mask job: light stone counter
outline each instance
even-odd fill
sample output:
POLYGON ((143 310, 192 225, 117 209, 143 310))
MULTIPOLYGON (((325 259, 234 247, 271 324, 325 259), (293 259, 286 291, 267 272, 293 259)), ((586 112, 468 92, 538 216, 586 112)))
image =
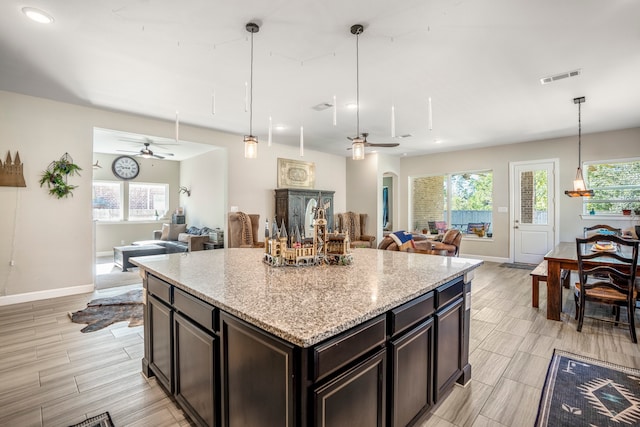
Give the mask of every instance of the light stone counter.
POLYGON ((483 263, 479 260, 369 249, 354 249, 352 266, 291 267, 270 267, 262 262, 263 249, 225 249, 132 258, 131 262, 146 271, 211 304, 291 343, 303 347, 309 347, 417 297, 454 278, 470 272, 483 263))

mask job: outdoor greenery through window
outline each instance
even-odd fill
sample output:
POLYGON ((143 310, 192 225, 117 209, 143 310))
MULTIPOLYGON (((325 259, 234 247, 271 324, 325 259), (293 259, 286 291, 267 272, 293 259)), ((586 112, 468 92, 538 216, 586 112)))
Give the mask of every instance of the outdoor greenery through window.
POLYGON ((473 233, 475 229, 483 227, 486 232, 491 232, 492 216, 492 203, 493 175, 492 171, 482 171, 434 176, 416 177, 412 179, 411 189, 412 201, 412 224, 413 230, 419 232, 428 231, 432 233, 441 232, 445 229, 452 228, 459 229, 466 233, 473 233))
POLYGON ((160 216, 163 216, 168 208, 168 197, 169 185, 161 183, 143 183, 104 181, 93 181, 93 219, 103 221, 132 221, 153 220, 160 216))
POLYGON ((583 213, 598 215, 619 215, 626 209, 640 213, 640 159, 633 159, 629 160, 594 163, 585 163, 587 187, 595 192, 593 197, 583 199, 583 213))

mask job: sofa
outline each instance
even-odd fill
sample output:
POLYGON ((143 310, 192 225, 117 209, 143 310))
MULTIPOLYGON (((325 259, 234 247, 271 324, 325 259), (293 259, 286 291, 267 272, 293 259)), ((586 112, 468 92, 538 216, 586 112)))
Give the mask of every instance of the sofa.
POLYGON ((152 240, 137 241, 132 244, 136 246, 151 245, 158 245, 164 247, 167 253, 190 252, 204 250, 204 243, 209 241, 209 233, 214 230, 205 227, 199 228, 192 226, 188 228, 186 224, 163 224, 162 230, 154 230, 152 240))

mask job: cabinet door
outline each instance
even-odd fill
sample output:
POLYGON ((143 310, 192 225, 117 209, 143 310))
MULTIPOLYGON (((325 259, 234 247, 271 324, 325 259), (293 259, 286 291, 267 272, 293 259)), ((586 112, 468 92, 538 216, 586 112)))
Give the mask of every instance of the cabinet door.
POLYGON ((189 320, 179 314, 174 314, 175 374, 175 393, 176 399, 196 424, 209 427, 213 427, 217 424, 215 420, 217 411, 215 401, 215 368, 216 364, 215 337, 203 331, 189 320))
POLYGON ((427 411, 432 403, 433 377, 432 373, 433 337, 433 319, 428 319, 405 334, 391 342, 390 352, 392 374, 391 379, 392 383, 390 399, 390 426, 397 427, 409 425, 427 411))
POLYGON ((173 346, 172 337, 172 322, 173 314, 172 310, 161 301, 152 295, 148 296, 148 320, 149 324, 144 326, 149 328, 149 339, 150 343, 149 348, 149 365, 156 377, 159 383, 165 387, 171 393, 173 393, 173 372, 172 368, 173 364, 172 351, 173 346))
POLYGON ((314 400, 315 426, 322 427, 365 427, 384 426, 386 414, 385 408, 386 376, 386 350, 382 350, 359 364, 314 390, 314 400))
POLYGON ((464 311, 463 299, 459 298, 449 305, 443 308, 436 313, 436 358, 435 362, 436 384, 434 402, 437 402, 439 397, 451 384, 459 378, 462 373, 463 329, 463 315, 464 311))
POLYGON ((299 392, 294 385, 297 377, 294 373, 293 354, 294 349, 292 345, 272 336, 249 324, 225 313, 220 313, 221 363, 222 425, 231 427, 258 426, 276 426, 287 427, 296 425, 296 414, 295 407, 300 404, 294 398, 294 393, 299 392))

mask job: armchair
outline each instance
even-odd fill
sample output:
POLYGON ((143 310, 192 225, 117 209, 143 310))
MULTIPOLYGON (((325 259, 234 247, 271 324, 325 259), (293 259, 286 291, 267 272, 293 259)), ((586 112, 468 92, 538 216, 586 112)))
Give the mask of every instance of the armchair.
POLYGON ((460 230, 454 229, 450 229, 445 233, 441 242, 433 242, 430 249, 430 253, 438 255, 441 254, 448 256, 458 256, 461 242, 462 238, 462 234, 460 230))
POLYGON ((375 248, 374 244, 375 236, 367 235, 366 232, 366 223, 368 216, 366 213, 361 213, 348 212, 344 213, 339 213, 334 216, 334 225, 336 230, 349 234, 350 243, 352 248, 357 247, 375 248))
POLYGON ((243 212, 230 212, 228 220, 228 248, 249 248, 262 247, 264 246, 264 242, 259 241, 258 232, 260 224, 260 215, 256 214, 247 214, 243 212))

